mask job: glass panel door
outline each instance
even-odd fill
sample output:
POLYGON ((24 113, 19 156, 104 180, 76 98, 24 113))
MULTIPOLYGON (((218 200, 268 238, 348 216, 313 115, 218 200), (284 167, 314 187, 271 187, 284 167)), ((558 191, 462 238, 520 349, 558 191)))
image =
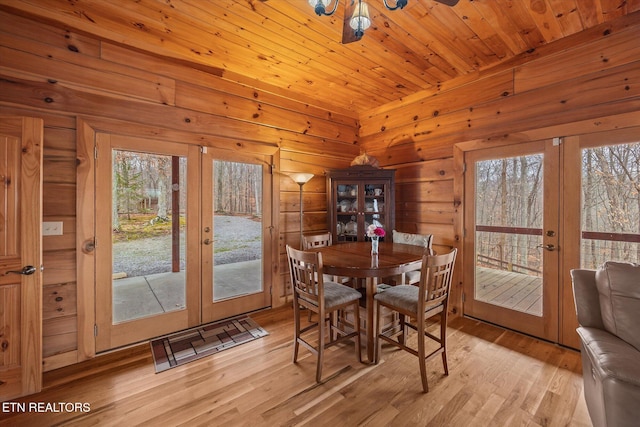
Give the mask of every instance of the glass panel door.
POLYGON ((570 136, 553 141, 535 142, 466 153, 465 196, 465 213, 464 308, 465 314, 578 349, 579 341, 575 330, 577 326, 570 271, 576 268, 598 269, 607 260, 640 263, 640 128, 631 127, 588 134, 570 136), (530 290, 525 286, 513 287, 506 293, 506 286, 514 278, 529 279, 530 290), (532 192, 538 165, 539 155, 543 179, 537 192, 532 192), (526 293, 528 300, 510 306, 526 293), (531 171, 523 175, 523 163, 531 171), (530 220, 536 216, 542 219, 542 223, 530 220), (500 271, 503 276, 500 280, 493 276, 500 271), (513 174, 519 164, 521 173, 513 174), (535 305, 528 304, 535 299, 535 305))
POLYGON ((557 148, 549 143, 540 142, 513 147, 479 151, 468 154, 465 190, 467 206, 465 226, 469 243, 464 252, 473 256, 473 262, 466 262, 465 287, 465 314, 551 340, 557 336, 557 326, 553 327, 557 314, 557 284, 558 258, 557 254, 558 194, 557 148))
POLYGON ((198 171, 191 171, 191 165, 197 165, 197 148, 171 143, 156 143, 152 141, 101 134, 97 134, 98 159, 96 165, 96 258, 96 315, 98 330, 96 346, 98 352, 188 327, 198 321, 197 290, 197 257, 187 248, 197 232, 197 209, 191 209, 188 201, 194 198, 197 188, 191 188, 189 177, 198 171))
POLYGON ((268 173, 270 163, 268 158, 254 158, 217 152, 203 155, 203 249, 202 253, 203 279, 203 317, 205 322, 232 316, 270 306, 270 268, 265 268, 270 262, 269 252, 271 223, 271 210, 264 200, 270 200, 271 177, 268 173))

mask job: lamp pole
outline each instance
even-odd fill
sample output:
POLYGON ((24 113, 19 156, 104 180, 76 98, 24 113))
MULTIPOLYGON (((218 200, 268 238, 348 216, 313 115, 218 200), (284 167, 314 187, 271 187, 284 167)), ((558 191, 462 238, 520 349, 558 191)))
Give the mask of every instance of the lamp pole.
POLYGON ((298 183, 299 185, 299 189, 300 199, 299 204, 300 212, 299 217, 300 215, 300 250, 304 250, 303 241, 303 226, 304 228, 303 219, 304 212, 303 205, 303 187, 305 183, 298 183))
POLYGON ((291 179, 299 185, 299 191, 300 197, 299 201, 300 231, 300 250, 304 250, 303 243, 303 213, 303 186, 315 175, 310 173, 294 173, 290 175, 291 179))

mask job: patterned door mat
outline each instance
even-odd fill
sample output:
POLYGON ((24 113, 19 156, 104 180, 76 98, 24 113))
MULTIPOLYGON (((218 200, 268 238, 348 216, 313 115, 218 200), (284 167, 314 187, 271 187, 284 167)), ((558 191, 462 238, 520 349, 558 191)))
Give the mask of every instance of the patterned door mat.
POLYGON ((269 334, 253 320, 247 316, 235 318, 208 324, 155 339, 150 342, 156 371, 158 373, 224 350, 262 337, 269 334))

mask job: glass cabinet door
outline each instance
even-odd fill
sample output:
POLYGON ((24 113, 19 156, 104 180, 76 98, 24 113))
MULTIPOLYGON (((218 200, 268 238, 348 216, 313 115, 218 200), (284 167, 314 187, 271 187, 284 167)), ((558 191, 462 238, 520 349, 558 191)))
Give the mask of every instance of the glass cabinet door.
POLYGON ((364 185, 364 203, 362 216, 364 221, 363 227, 363 238, 369 225, 373 224, 386 230, 387 228, 386 222, 387 218, 385 197, 389 187, 382 181, 374 181, 364 185))
POLYGON ((366 239, 365 233, 368 226, 373 224, 386 229, 387 214, 385 196, 388 190, 388 185, 383 181, 371 181, 363 184, 343 181, 338 181, 334 190, 336 195, 336 233, 338 242, 361 241, 366 239))
POLYGON ((359 220, 361 210, 360 205, 361 196, 360 191, 360 185, 352 183, 338 182, 335 188, 337 217, 336 230, 339 242, 357 241, 360 234, 365 232, 359 220))

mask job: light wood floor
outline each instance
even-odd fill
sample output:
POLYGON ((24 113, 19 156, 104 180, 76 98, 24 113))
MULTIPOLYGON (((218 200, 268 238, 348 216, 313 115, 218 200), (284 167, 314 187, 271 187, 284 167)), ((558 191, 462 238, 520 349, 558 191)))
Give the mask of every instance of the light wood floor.
POLYGON ((450 322, 448 347, 450 375, 444 377, 441 360, 437 358, 428 363, 430 392, 422 394, 417 360, 413 355, 384 346, 380 365, 358 364, 352 344, 331 348, 325 360, 325 383, 315 384, 315 359, 303 348, 298 365, 292 363, 292 311, 287 308, 251 315, 269 332, 268 336, 192 363, 156 375, 148 344, 97 358, 89 362, 45 373, 45 391, 10 403, 37 403, 44 406, 48 403, 87 403, 90 407, 90 412, 22 413, 18 411, 9 412, 6 401, 0 413, 0 424, 15 426, 71 425, 128 427, 133 425, 168 426, 288 426, 299 425, 340 427, 345 426, 591 426, 582 392, 580 353, 469 319, 455 319, 450 322))

